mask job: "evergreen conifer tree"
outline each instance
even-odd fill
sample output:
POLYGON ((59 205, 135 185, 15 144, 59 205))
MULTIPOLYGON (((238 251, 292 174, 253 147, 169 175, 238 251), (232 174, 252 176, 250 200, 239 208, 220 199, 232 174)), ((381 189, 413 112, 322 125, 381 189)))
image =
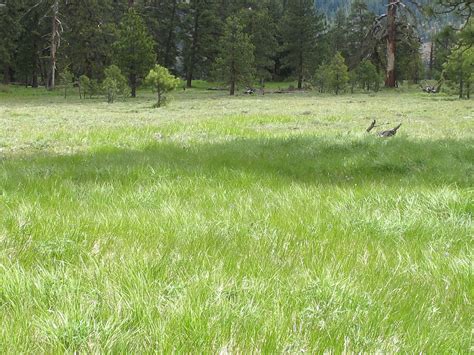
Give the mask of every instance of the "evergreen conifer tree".
POLYGON ((282 36, 284 40, 285 61, 285 65, 291 69, 298 82, 298 88, 301 89, 304 78, 314 69, 315 65, 318 61, 316 54, 318 34, 322 31, 323 27, 322 19, 316 12, 313 0, 287 0, 286 12, 281 29, 282 36))
POLYGON ((215 73, 218 78, 229 84, 229 91, 230 95, 235 95, 235 90, 237 85, 242 84, 250 85, 254 77, 255 72, 254 65, 254 46, 251 42, 250 37, 244 33, 243 26, 239 18, 232 16, 227 19, 222 38, 221 38, 219 47, 220 49, 218 58, 215 64, 215 73))
POLYGON ((128 78, 129 84, 131 88, 131 96, 136 98, 136 90, 141 81, 149 71, 155 61, 154 44, 153 40, 148 33, 143 20, 132 6, 122 20, 119 27, 118 38, 114 45, 115 53, 115 60, 122 71, 128 78))

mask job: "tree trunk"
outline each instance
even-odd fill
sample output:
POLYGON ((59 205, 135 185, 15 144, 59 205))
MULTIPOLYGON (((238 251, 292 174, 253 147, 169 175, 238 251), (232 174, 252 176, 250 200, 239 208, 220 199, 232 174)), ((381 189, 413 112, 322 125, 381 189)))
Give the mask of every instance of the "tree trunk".
POLYGON ((129 8, 134 6, 134 2, 136 1, 133 0, 128 0, 128 6, 129 8))
POLYGON ((431 43, 430 51, 429 66, 429 79, 432 79, 433 77, 433 73, 434 59, 434 55, 435 45, 433 40, 431 43))
POLYGON ((50 76, 48 88, 50 90, 54 90, 55 86, 56 66, 56 56, 58 36, 59 35, 58 30, 58 18, 57 18, 59 10, 59 0, 55 0, 53 5, 52 28, 51 40, 50 57, 51 62, 50 63, 50 76))
POLYGON ((131 97, 134 98, 136 97, 137 79, 136 74, 130 74, 129 81, 130 79, 131 93, 131 97))
POLYGON ((195 10, 195 14, 193 30, 192 38, 191 53, 187 69, 187 85, 186 83, 187 88, 192 88, 193 73, 195 62, 196 50, 198 42, 199 19, 200 14, 199 12, 199 8, 198 6, 195 10))
POLYGON ((193 73, 192 75, 192 70, 188 68, 188 70, 186 74, 186 86, 187 88, 191 88, 192 86, 192 79, 193 73))
MULTIPOLYGON (((229 92, 231 96, 235 95, 236 77, 235 64, 234 59, 233 59, 231 63, 230 70, 231 70, 230 75, 230 92, 229 92)), ((235 54, 233 49, 232 51, 232 58, 236 58, 235 57, 235 54)))
POLYGON ((302 89, 303 73, 303 54, 301 50, 299 57, 298 77, 298 89, 302 89))
POLYGON ((175 24, 174 26, 175 21, 177 6, 177 0, 173 0, 173 5, 171 18, 171 22, 168 34, 167 43, 166 41, 165 59, 164 61, 165 67, 169 68, 172 66, 172 62, 173 58, 171 56, 171 48, 173 36, 175 29, 175 24))
POLYGON ((49 75, 48 71, 50 69, 46 66, 48 66, 48 63, 43 62, 45 61, 40 60, 39 63, 39 68, 40 72, 39 72, 41 80, 39 81, 47 88, 48 86, 49 75))
POLYGON ((460 83, 459 96, 459 97, 461 100, 464 96, 464 81, 461 73, 460 83))
POLYGON ((393 89, 396 85, 395 67, 396 57, 396 17, 397 5, 391 2, 394 0, 388 0, 388 12, 387 17, 388 25, 387 46, 387 60, 386 75, 385 86, 393 89))
POLYGON ((38 66, 37 57, 35 53, 35 55, 33 64, 32 75, 32 87, 34 88, 38 88, 38 66))
POLYGON ((161 107, 161 93, 158 89, 157 94, 157 107, 161 107))

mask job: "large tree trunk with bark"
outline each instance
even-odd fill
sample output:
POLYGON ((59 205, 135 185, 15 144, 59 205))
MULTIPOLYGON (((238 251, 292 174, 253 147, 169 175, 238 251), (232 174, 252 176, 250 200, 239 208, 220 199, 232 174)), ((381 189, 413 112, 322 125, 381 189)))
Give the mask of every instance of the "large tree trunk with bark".
POLYGON ((59 0, 55 0, 52 10, 53 10, 52 19, 52 31, 51 35, 50 54, 50 74, 48 86, 48 90, 54 90, 55 86, 56 78, 56 54, 59 34, 58 21, 59 4, 59 0))
POLYGON ((388 0, 387 24, 388 28, 387 39, 387 62, 386 73, 385 86, 393 89, 396 85, 395 65, 396 57, 396 18, 397 4, 392 0, 388 0))

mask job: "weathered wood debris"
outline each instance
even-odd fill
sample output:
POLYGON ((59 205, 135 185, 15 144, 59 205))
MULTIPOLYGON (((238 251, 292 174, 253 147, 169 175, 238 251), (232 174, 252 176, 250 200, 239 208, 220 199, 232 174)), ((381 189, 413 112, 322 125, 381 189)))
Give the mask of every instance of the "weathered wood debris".
POLYGON ((431 94, 436 94, 440 92, 443 82, 443 80, 441 80, 435 85, 430 85, 425 83, 425 85, 420 85, 422 91, 431 94))
POLYGON ((398 130, 401 126, 401 122, 400 124, 392 129, 379 132, 378 135, 381 137, 390 137, 395 136, 398 130))
MULTIPOLYGON (((380 137, 390 137, 395 136, 402 124, 400 122, 400 124, 392 129, 382 131, 377 134, 380 137)), ((370 133, 371 132, 373 128, 380 127, 376 125, 376 120, 373 120, 369 127, 366 130, 366 132, 370 133)))

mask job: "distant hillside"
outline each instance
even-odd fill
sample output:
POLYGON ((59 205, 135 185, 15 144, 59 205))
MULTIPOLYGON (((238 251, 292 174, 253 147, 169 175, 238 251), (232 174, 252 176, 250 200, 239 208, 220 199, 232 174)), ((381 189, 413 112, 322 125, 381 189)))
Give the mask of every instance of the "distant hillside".
MULTIPOLYGON (((419 11, 414 10, 413 13, 417 14, 418 20, 417 28, 421 36, 425 39, 429 37, 431 33, 435 33, 448 24, 459 25, 459 20, 449 14, 433 19, 427 21, 419 11)), ((332 19, 339 8, 344 9, 348 15, 353 0, 315 0, 316 8, 328 18, 332 19)), ((387 0, 365 0, 366 3, 371 11, 372 11, 377 15, 383 14, 386 10, 387 0)), ((425 4, 429 3, 430 0, 418 0, 418 3, 425 4)))

